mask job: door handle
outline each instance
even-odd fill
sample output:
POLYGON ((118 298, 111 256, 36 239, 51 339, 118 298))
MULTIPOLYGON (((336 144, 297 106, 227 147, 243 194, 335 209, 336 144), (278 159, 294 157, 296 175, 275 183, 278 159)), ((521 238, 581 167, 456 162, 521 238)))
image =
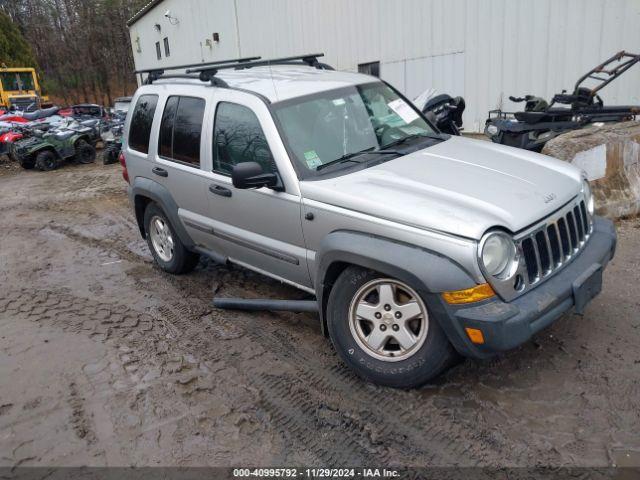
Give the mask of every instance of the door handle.
POLYGON ((214 194, 225 197, 231 197, 233 192, 229 189, 218 185, 213 184, 209 186, 209 191, 214 194))
POLYGON ((162 168, 156 167, 152 169, 152 172, 157 175, 163 177, 168 177, 168 171, 162 168))

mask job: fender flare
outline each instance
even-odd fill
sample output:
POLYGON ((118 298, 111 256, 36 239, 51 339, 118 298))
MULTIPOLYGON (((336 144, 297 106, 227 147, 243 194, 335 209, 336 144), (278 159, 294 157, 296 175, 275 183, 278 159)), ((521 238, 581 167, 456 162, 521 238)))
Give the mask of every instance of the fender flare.
POLYGON ((146 239, 146 234, 144 224, 144 211, 149 200, 154 202, 159 205, 168 218, 181 241, 186 248, 190 250, 194 248, 195 244, 187 232, 178 214, 178 206, 167 188, 159 183, 147 178, 141 177, 136 177, 129 188, 129 194, 130 200, 135 209, 136 218, 142 237, 146 239), (140 202, 141 199, 149 199, 146 201, 140 202))
POLYGON ((53 145, 49 144, 48 144, 37 148, 31 151, 28 155, 33 157, 34 161, 37 156, 40 153, 44 151, 50 151, 55 156, 57 160, 64 160, 64 158, 53 145))
POLYGON ((354 265, 373 270, 397 279, 415 288, 426 301, 436 293, 471 288, 477 285, 471 274, 455 261, 434 251, 382 237, 350 231, 337 231, 329 234, 322 240, 317 254, 316 295, 318 303, 323 334, 327 335, 326 318, 326 310, 330 291, 339 274, 348 266, 354 265))

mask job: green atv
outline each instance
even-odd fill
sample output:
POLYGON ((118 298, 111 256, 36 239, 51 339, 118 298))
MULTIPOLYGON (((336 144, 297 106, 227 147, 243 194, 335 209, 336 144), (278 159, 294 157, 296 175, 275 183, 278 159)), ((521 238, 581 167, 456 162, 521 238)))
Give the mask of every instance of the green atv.
POLYGON ((74 159, 77 163, 86 164, 94 162, 96 157, 95 147, 91 143, 91 129, 83 126, 67 127, 46 131, 35 130, 31 137, 13 143, 13 153, 23 168, 28 169, 36 168, 43 171, 55 170, 64 160, 74 159))

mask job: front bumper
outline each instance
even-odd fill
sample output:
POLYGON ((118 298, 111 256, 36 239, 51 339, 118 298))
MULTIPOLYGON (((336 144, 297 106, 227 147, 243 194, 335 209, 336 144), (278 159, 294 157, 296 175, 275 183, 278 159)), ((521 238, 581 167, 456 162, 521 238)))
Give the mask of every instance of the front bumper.
POLYGON ((457 350, 464 356, 479 358, 489 357, 499 352, 514 348, 530 339, 533 335, 546 327, 575 306, 574 287, 586 273, 600 267, 604 269, 615 253, 617 239, 614 225, 611 221, 600 217, 594 217, 593 232, 587 244, 579 255, 568 265, 542 284, 524 295, 508 303, 498 300, 490 300, 477 305, 454 308, 442 302, 442 314, 447 315, 440 323, 457 350), (466 327, 479 329, 483 332, 485 343, 481 345, 471 343, 465 332, 466 327))

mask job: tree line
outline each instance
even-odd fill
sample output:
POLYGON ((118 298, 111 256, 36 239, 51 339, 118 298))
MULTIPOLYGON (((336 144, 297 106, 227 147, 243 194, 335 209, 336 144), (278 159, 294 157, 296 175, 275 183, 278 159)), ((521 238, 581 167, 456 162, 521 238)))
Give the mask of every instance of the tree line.
POLYGON ((37 68, 45 90, 53 101, 65 104, 92 102, 111 105, 115 97, 130 95, 136 88, 130 39, 126 23, 148 0, 0 0, 0 62, 9 66, 37 68))

